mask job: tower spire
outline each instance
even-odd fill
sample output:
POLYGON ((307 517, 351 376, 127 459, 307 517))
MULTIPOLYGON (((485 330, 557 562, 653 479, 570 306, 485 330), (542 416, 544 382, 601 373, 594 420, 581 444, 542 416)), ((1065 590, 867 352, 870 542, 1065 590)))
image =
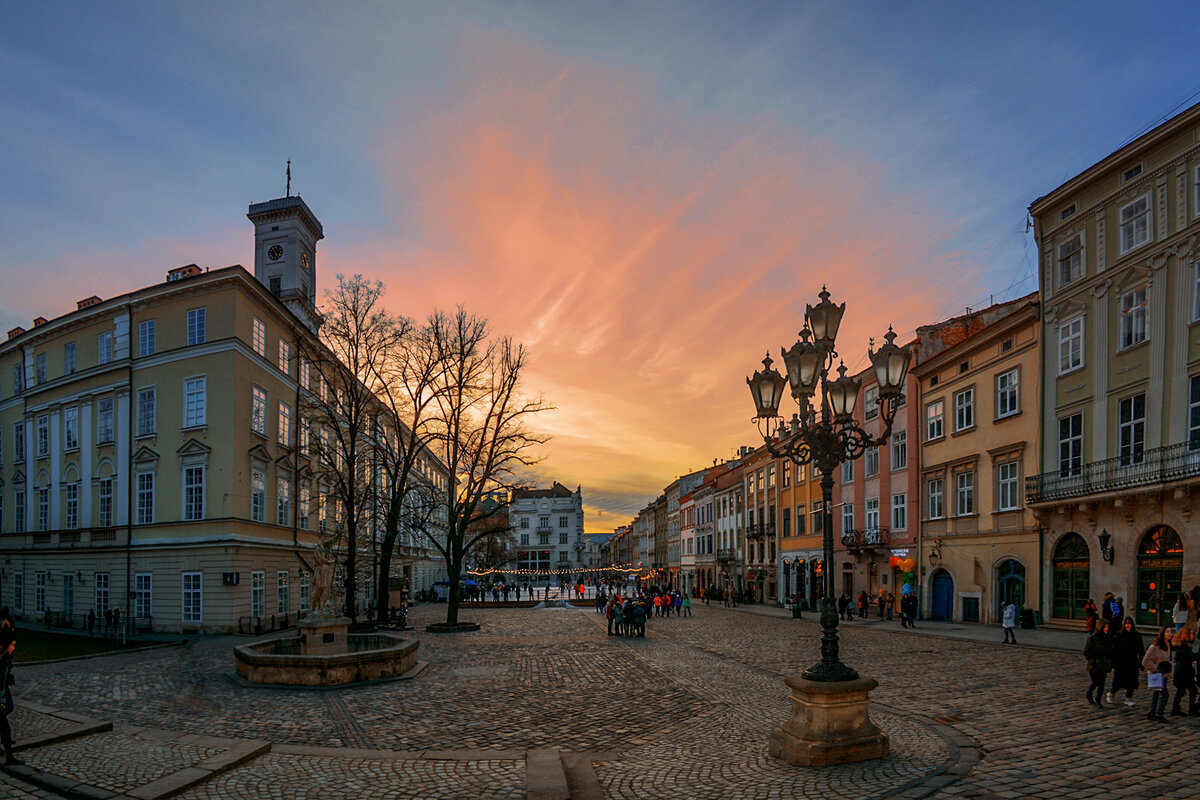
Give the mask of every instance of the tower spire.
POLYGON ((290 182, 291 178, 290 171, 290 159, 287 160, 286 179, 286 183, 285 196, 290 198, 290 182))

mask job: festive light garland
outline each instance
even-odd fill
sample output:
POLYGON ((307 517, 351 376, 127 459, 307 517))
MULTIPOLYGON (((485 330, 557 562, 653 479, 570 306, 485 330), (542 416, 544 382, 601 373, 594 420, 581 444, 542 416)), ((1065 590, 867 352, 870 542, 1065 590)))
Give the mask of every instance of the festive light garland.
POLYGON ((650 572, 649 568, 639 566, 614 565, 609 567, 602 567, 569 569, 549 569, 545 570, 531 569, 513 569, 493 568, 485 570, 478 570, 465 569, 466 573, 475 576, 484 576, 493 574, 531 576, 570 575, 589 573, 605 573, 616 572, 633 573, 650 572))

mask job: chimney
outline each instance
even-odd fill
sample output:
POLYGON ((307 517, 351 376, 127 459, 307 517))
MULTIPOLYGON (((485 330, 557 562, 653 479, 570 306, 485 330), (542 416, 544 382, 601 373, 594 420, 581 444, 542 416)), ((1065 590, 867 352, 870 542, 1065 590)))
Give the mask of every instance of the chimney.
POLYGON ((8 331, 7 338, 10 340, 17 337, 25 332, 24 328, 18 326, 13 328, 8 331))
POLYGON ((97 296, 93 295, 91 296, 77 301, 77 311, 100 303, 103 301, 97 296))
POLYGON ((34 327, 37 327, 43 325, 47 322, 47 319, 41 316, 34 318, 33 323, 34 327))

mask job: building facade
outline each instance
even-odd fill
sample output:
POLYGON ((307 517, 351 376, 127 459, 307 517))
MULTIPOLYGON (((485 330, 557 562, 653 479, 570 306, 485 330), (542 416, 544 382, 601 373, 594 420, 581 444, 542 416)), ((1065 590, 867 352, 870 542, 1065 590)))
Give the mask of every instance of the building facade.
POLYGON ((583 534, 584 520, 581 486, 574 491, 556 481, 547 489, 531 488, 517 489, 512 492, 509 508, 509 520, 516 537, 516 569, 531 572, 536 577, 544 577, 548 580, 573 580, 583 577, 587 544, 583 534))

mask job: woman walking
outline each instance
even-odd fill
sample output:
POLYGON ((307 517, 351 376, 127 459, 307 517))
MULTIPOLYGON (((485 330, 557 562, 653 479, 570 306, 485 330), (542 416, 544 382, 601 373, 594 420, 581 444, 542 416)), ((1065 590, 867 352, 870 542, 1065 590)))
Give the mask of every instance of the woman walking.
POLYGON ((1103 708, 1103 695, 1108 673, 1111 669, 1113 650, 1113 637, 1109 634, 1107 624, 1104 620, 1097 623, 1097 632, 1087 640, 1084 651, 1091 683, 1087 691, 1087 701, 1099 709, 1103 708))
POLYGON ((1143 659, 1142 665, 1148 674, 1148 688, 1155 690, 1151 697, 1148 719, 1157 722, 1166 722, 1164 714, 1167 700, 1166 679, 1172 669, 1170 658, 1171 652, 1169 627, 1162 627, 1143 659))
POLYGON ((1089 636, 1095 632, 1095 628, 1098 618, 1098 609, 1093 599, 1089 598, 1085 603, 1083 608, 1086 618, 1085 628, 1089 636))
POLYGON ((1124 704, 1130 708, 1136 705, 1132 698, 1139 681, 1138 676, 1142 668, 1141 663, 1145 655, 1145 647, 1141 634, 1137 631, 1134 619, 1128 616, 1124 621, 1123 629, 1116 635, 1113 662, 1113 680, 1111 689, 1104 699, 1111 704, 1115 695, 1124 690, 1126 694, 1124 704))
POLYGON ((1172 610, 1172 617, 1176 632, 1180 631, 1186 626, 1188 618, 1189 596, 1187 593, 1181 593, 1172 610))
POLYGON ((1181 708, 1181 702, 1185 693, 1188 697, 1188 716, 1198 716, 1197 701, 1196 657, 1192 647, 1193 636, 1188 630, 1178 631, 1173 640, 1173 650, 1175 658, 1175 664, 1173 672, 1173 681, 1176 688, 1172 704, 1171 716, 1181 716, 1185 713, 1181 708))

